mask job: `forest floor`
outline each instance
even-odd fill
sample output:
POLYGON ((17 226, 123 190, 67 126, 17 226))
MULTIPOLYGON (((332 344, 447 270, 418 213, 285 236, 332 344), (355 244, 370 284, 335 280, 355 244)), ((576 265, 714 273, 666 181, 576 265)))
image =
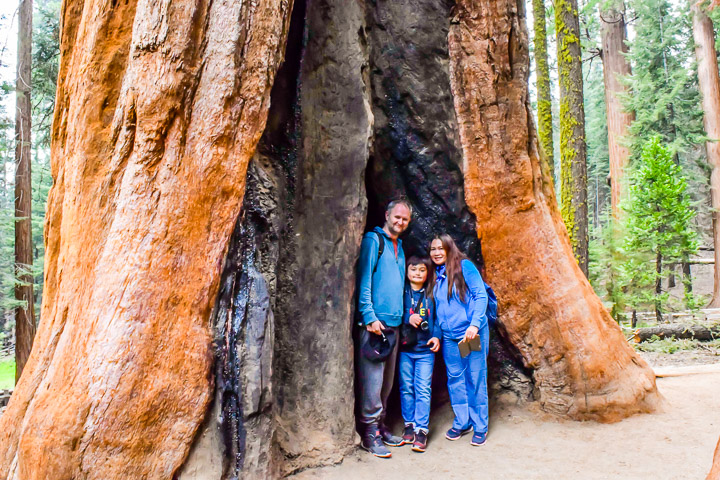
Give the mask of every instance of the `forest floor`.
POLYGON ((601 480, 612 479, 703 480, 710 468, 714 450, 720 434, 720 357, 707 351, 692 350, 672 353, 648 352, 641 353, 661 377, 657 378, 657 386, 666 400, 662 412, 635 416, 614 424, 564 421, 545 414, 533 403, 520 406, 503 404, 491 405, 490 428, 487 443, 480 447, 471 447, 468 435, 455 442, 446 441, 443 433, 451 425, 452 412, 447 404, 433 411, 428 449, 425 453, 412 452, 409 446, 392 449, 393 459, 376 459, 359 448, 337 466, 307 470, 291 477, 295 480, 324 479, 365 480, 373 478, 397 479, 430 478, 436 479, 549 480, 601 480))

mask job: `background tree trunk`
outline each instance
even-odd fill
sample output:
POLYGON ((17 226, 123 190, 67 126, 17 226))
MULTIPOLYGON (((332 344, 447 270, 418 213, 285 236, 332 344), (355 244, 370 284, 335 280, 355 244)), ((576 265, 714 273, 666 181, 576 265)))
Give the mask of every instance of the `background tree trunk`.
POLYGON ((546 9, 544 0, 533 0, 534 49, 537 81, 538 138, 540 146, 547 160, 551 176, 555 178, 552 114, 552 103, 547 45, 546 20, 546 9))
POLYGON ((18 46, 16 90, 15 158, 16 162, 15 182, 15 275, 17 283, 15 287, 15 299, 24 303, 15 309, 16 333, 15 355, 16 361, 16 382, 20 377, 31 351, 36 328, 34 309, 33 280, 32 269, 33 262, 31 220, 32 202, 31 170, 31 89, 32 45, 32 0, 21 0, 18 15, 18 46))
POLYGON ((695 43, 695 51, 698 68, 698 74, 699 86, 702 97, 704 128, 711 140, 706 143, 707 161, 711 168, 710 183, 712 214, 714 255, 715 259, 713 297, 709 305, 712 309, 720 307, 720 225, 718 221, 718 212, 720 208, 720 81, 716 56, 714 32, 711 19, 707 16, 698 2, 691 1, 693 36, 695 43))
POLYGON ((540 401, 545 409, 580 419, 617 420, 633 412, 652 411, 660 400, 653 372, 626 342, 620 330, 593 291, 575 259, 558 211, 551 180, 540 168, 537 143, 529 105, 527 82, 528 56, 523 0, 465 0, 457 3, 456 21, 449 32, 451 79, 465 160, 466 200, 475 214, 488 270, 488 277, 500 300, 500 329, 520 351, 526 365, 532 369, 540 401))
POLYGON ((150 0, 116 2, 68 0, 63 5, 61 62, 52 138, 52 166, 55 182, 48 201, 43 318, 30 359, 0 423, 0 472, 4 478, 171 478, 187 454, 192 439, 205 414, 210 397, 212 356, 208 320, 218 289, 223 258, 241 206, 247 164, 264 129, 272 80, 280 63, 291 5, 281 0, 260 3, 189 0, 161 4, 150 0))
POLYGON ((634 118, 634 113, 625 111, 620 97, 627 92, 627 88, 622 82, 622 78, 631 75, 631 68, 629 60, 624 56, 627 51, 626 40, 625 7, 623 1, 617 1, 600 10, 600 17, 602 41, 603 74, 605 90, 606 113, 608 132, 608 148, 610 167, 611 195, 611 207, 613 216, 617 219, 620 214, 620 204, 627 194, 625 185, 624 187, 625 170, 629 162, 630 152, 624 143, 628 134, 628 130, 634 118))
POLYGON ((561 211, 570 239, 573 250, 582 271, 588 277, 588 226, 586 150, 582 66, 577 0, 556 0, 555 5, 555 24, 557 40, 558 71, 560 90, 559 112, 560 130, 561 211))

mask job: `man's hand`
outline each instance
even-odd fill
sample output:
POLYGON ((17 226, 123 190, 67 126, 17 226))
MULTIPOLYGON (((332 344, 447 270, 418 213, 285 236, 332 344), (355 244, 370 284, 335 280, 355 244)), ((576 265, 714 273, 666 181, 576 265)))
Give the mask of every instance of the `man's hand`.
POLYGON ((418 328, 422 322, 423 320, 422 316, 418 314, 414 314, 410 316, 409 321, 409 322, 413 327, 418 328))
POLYGON ((386 329, 385 328, 381 321, 377 320, 372 323, 367 325, 366 326, 367 331, 368 331, 377 335, 381 335, 382 334, 382 330, 386 329))
POLYGON ((475 326, 469 326, 465 333, 465 340, 468 341, 474 339, 477 335, 479 331, 479 329, 475 326))
POLYGON ((432 337, 427 343, 428 347, 429 345, 432 352, 436 352, 439 350, 440 346, 440 340, 436 337, 432 337))

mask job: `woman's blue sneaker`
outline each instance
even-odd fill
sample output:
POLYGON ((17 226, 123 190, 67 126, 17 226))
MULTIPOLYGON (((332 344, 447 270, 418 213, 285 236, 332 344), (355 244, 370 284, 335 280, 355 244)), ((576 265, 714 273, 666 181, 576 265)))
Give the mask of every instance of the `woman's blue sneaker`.
POLYGON ((476 446, 480 446, 486 443, 487 433, 474 433, 471 440, 471 445, 476 446))
POLYGON ((468 433, 472 430, 472 426, 462 430, 453 427, 448 430, 445 435, 447 439, 453 441, 458 439, 462 436, 468 433))

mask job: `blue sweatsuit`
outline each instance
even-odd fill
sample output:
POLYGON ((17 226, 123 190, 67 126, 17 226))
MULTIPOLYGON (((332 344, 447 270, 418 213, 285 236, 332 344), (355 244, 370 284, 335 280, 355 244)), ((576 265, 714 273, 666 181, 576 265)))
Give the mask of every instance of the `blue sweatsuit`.
POLYGON ((442 335, 435 321, 435 309, 432 299, 428 297, 424 289, 416 291, 411 288, 410 284, 406 284, 404 295, 404 309, 403 324, 410 324, 410 316, 414 313, 421 315, 428 324, 427 330, 417 329, 417 344, 411 347, 401 347, 399 365, 401 410, 405 425, 412 425, 416 433, 421 431, 427 434, 429 422, 431 393, 431 385, 435 355, 427 344, 430 338, 442 335))
POLYGON ((486 314, 488 298, 483 279, 474 264, 466 259, 461 262, 462 272, 467 288, 464 302, 460 298, 453 284, 451 298, 448 301, 448 284, 444 265, 436 268, 436 281, 433 293, 436 309, 438 326, 442 332, 443 356, 447 368, 448 386, 451 403, 455 416, 453 427, 462 430, 472 426, 476 434, 487 433, 488 425, 487 358, 489 343, 489 328, 486 314), (477 327, 481 342, 481 351, 471 351, 467 357, 462 358, 457 344, 464 336, 466 329, 472 325, 477 327))

